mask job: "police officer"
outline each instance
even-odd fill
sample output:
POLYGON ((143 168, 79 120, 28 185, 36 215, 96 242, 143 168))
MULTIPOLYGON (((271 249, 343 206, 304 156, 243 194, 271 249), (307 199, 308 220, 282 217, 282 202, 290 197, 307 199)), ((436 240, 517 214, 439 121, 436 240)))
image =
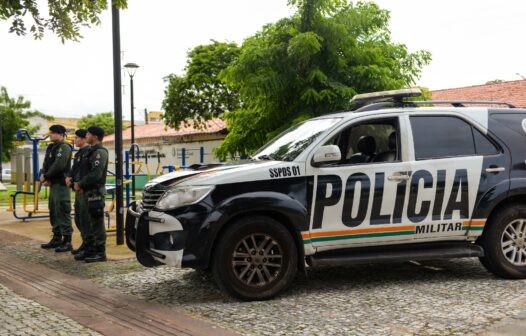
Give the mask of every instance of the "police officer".
POLYGON ((104 224, 104 206, 105 186, 108 162, 108 150, 101 145, 104 135, 104 130, 97 126, 92 126, 87 129, 86 140, 91 145, 86 155, 86 164, 82 164, 80 168, 80 180, 74 183, 74 191, 83 193, 87 199, 90 225, 90 232, 93 236, 93 245, 90 250, 84 258, 85 262, 91 262, 106 261, 105 247, 106 239, 106 234, 104 224))
POLYGON ((47 249, 55 248, 55 252, 63 252, 71 250, 71 236, 73 231, 72 227, 70 214, 71 210, 71 199, 70 190, 66 185, 65 179, 70 170, 70 165, 72 149, 70 145, 65 142, 66 128, 61 125, 52 125, 49 129, 49 136, 51 143, 47 148, 40 180, 46 186, 50 186, 50 193, 48 206, 53 235, 52 239, 48 243, 40 245, 42 248, 47 249))
MULTIPOLYGON (((74 206, 75 212, 74 221, 81 235, 82 243, 79 248, 71 251, 71 253, 75 255, 75 260, 84 260, 88 250, 93 244, 93 237, 89 228, 90 224, 87 202, 87 199, 82 192, 75 192, 75 201, 74 206)), ((87 161, 86 155, 89 149, 89 145, 87 142, 86 137, 87 131, 84 129, 80 129, 75 132, 75 144, 79 150, 75 154, 70 174, 66 179, 67 186, 73 188, 75 182, 79 182, 81 177, 80 173, 81 171, 80 166, 88 164, 87 161)))

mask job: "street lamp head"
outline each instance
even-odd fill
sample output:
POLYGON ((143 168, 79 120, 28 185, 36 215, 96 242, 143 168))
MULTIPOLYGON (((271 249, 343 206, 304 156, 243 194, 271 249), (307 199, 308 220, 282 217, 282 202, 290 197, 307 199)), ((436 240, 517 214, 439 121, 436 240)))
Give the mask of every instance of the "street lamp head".
POLYGON ((127 72, 130 77, 132 77, 134 76, 136 71, 139 66, 137 64, 133 63, 128 63, 124 65, 124 68, 126 68, 127 72))

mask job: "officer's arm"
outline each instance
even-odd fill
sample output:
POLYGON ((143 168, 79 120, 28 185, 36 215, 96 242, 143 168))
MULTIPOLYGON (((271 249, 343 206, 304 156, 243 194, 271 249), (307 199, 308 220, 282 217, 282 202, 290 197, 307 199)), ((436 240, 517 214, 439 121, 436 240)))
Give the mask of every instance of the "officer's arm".
POLYGON ((71 155, 71 147, 66 144, 62 144, 61 147, 62 151, 58 153, 53 163, 49 168, 44 174, 44 179, 49 179, 63 172, 69 162, 71 155))
POLYGON ((104 150, 98 150, 90 156, 91 168, 90 172, 83 177, 81 179, 78 183, 81 189, 85 189, 89 186, 95 184, 101 179, 108 161, 108 153, 104 150))
POLYGON ((42 165, 41 174, 42 176, 45 175, 46 171, 46 167, 45 169, 46 164, 45 163, 47 159, 48 161, 48 157, 50 153, 51 149, 50 146, 52 145, 48 145, 47 149, 46 150, 44 161, 42 165))

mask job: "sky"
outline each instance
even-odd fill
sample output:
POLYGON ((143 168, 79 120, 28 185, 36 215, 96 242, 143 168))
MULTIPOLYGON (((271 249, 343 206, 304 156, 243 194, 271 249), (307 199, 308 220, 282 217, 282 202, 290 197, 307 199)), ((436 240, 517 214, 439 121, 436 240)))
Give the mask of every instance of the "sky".
MULTIPOLYGON (((520 0, 425 0, 375 0, 381 7, 391 11, 390 29, 393 41, 407 45, 409 51, 429 50, 434 60, 423 71, 416 84, 433 90, 482 84, 492 79, 520 80, 518 73, 526 77, 526 1, 520 0)), ((121 11, 121 36, 122 64, 133 62, 140 66, 134 78, 135 114, 137 120, 143 120, 143 110, 160 111, 165 89, 164 77, 171 73, 182 74, 186 61, 186 53, 195 46, 208 43, 211 39, 241 43, 245 38, 254 34, 265 24, 274 22, 293 13, 286 0, 195 0, 191 1, 159 0, 153 1, 129 0, 128 10, 121 11)), ((91 113, 113 111, 113 90, 111 14, 110 9, 102 15, 102 25, 82 30, 83 40, 63 43, 48 31, 43 39, 35 41, 30 35, 21 37, 8 33, 9 23, 0 21, 0 86, 6 86, 11 96, 22 95, 32 102, 32 108, 57 117, 78 117, 91 113)), ((123 71, 123 116, 129 120, 130 112, 129 78, 123 71)))

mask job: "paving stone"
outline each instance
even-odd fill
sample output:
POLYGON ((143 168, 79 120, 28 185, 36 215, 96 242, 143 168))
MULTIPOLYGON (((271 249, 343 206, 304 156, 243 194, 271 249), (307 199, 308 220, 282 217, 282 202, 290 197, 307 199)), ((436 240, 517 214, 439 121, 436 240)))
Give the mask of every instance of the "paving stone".
POLYGON ((69 318, 53 311, 39 304, 15 294, 4 286, 0 284, 0 335, 61 335, 70 335, 80 333, 86 335, 95 336, 100 334, 86 328, 69 318))
POLYGON ((288 291, 276 299, 262 302, 238 302, 222 294, 217 288, 209 273, 178 269, 165 266, 150 269, 141 267, 135 260, 126 260, 104 263, 88 264, 76 262, 69 256, 39 249, 36 242, 26 241, 0 247, 2 251, 10 253, 26 260, 41 264, 71 274, 90 279, 101 284, 155 303, 179 309, 190 315, 237 331, 247 335, 466 335, 476 335, 507 318, 524 316, 526 309, 526 280, 502 280, 487 272, 476 259, 460 259, 441 261, 416 262, 317 269, 309 270, 307 276, 299 274, 288 291))

